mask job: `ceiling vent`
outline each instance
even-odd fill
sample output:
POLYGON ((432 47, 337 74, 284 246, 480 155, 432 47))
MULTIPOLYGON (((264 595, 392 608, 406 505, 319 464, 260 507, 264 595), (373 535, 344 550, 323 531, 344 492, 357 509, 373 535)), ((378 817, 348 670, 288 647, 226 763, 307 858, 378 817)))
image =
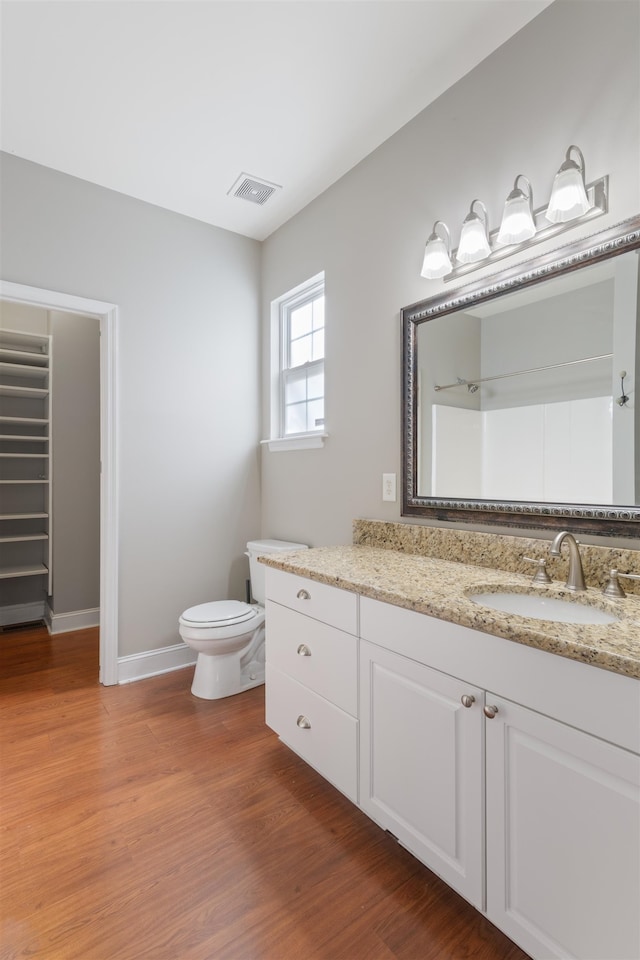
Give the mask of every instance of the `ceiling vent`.
POLYGON ((241 198, 260 205, 263 205, 281 186, 260 179, 249 175, 243 172, 235 182, 228 192, 228 195, 241 198))

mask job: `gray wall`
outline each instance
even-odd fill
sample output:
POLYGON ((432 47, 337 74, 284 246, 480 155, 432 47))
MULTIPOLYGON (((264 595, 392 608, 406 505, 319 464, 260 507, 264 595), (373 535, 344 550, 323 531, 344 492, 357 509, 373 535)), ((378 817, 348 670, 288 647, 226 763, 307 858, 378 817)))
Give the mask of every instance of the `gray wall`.
MULTIPOLYGON (((541 303, 532 303, 482 318, 482 378, 534 368, 549 368, 555 363, 569 362, 577 357, 603 356, 613 351, 613 315, 614 281, 610 279, 546 299, 541 303)), ((500 380, 482 385, 482 410, 611 395, 612 391, 612 359, 559 369, 545 369, 540 373, 500 380)))
POLYGON ((100 347, 99 324, 97 319, 52 310, 49 314, 50 332, 53 338, 52 391, 53 482, 53 587, 52 610, 55 615, 100 607, 100 347))
POLYGON ((229 596, 243 598, 248 566, 243 554, 245 542, 260 532, 258 453, 259 425, 258 295, 260 245, 256 242, 5 154, 2 159, 2 276, 6 280, 114 303, 119 306, 119 463, 120 509, 119 655, 125 655, 178 643, 177 617, 188 605, 229 596))
POLYGON ((49 334, 47 311, 37 307, 5 301, 0 301, 0 328, 45 335, 49 334))
MULTIPOLYGON (((269 304, 271 300, 323 269, 326 273, 327 319, 326 344, 326 428, 330 436, 322 450, 262 454, 263 535, 282 535, 315 545, 350 542, 352 518, 400 519, 400 503, 381 502, 381 473, 400 472, 400 307, 441 292, 445 284, 419 278, 424 244, 435 218, 447 221, 456 237, 473 197, 483 198, 495 225, 516 174, 525 173, 534 185, 536 206, 549 197, 553 177, 571 143, 579 144, 586 157, 588 180, 610 173, 610 213, 595 223, 584 225, 568 236, 577 238, 614 224, 640 211, 640 91, 638 81, 640 9, 635 0, 557 1, 265 242, 263 257, 264 383, 268 383, 269 304)), ((264 391, 263 437, 268 431, 268 390, 264 391)), ((550 240, 535 249, 541 254, 559 244, 550 240)), ((487 269, 473 273, 474 280, 490 273, 487 269)))

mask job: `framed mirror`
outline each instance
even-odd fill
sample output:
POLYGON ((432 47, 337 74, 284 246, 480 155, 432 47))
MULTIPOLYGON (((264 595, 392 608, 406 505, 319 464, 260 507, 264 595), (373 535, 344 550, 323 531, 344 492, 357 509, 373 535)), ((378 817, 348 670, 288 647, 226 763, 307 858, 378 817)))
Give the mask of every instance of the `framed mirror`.
POLYGON ((640 537, 640 411, 636 386, 640 372, 640 215, 607 230, 485 279, 402 309, 403 352, 402 369, 402 516, 528 528, 568 529, 574 532, 623 537, 640 537))

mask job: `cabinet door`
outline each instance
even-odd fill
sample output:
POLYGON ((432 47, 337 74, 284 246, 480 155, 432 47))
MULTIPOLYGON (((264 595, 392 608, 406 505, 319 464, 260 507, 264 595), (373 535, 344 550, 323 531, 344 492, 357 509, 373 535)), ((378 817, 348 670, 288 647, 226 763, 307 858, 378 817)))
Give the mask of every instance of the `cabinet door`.
POLYGON ((535 958, 588 958, 592 960, 637 960, 640 953, 640 758, 627 751, 527 709, 487 694, 487 704, 499 708, 495 718, 486 722, 487 778, 487 911, 490 919, 535 958))
POLYGON ((361 808, 475 906, 483 908, 483 691, 373 644, 361 640, 361 808), (462 696, 476 698, 467 709, 462 702, 462 696))

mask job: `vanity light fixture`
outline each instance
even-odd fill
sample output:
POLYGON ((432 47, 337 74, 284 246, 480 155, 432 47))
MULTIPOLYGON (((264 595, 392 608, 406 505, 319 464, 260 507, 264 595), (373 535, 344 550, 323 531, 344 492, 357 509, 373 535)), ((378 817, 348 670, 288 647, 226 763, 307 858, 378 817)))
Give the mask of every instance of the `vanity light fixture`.
POLYGON ((526 176, 518 175, 514 182, 514 187, 506 199, 501 225, 496 240, 499 245, 509 245, 518 244, 531 239, 537 233, 533 215, 533 192, 530 182, 526 176), (523 187, 518 186, 519 181, 523 182, 523 187))
POLYGON ((565 160, 559 169, 554 179, 550 200, 545 216, 551 223, 562 223, 571 221, 586 214, 591 206, 587 195, 585 183, 585 163, 583 154, 577 146, 571 145, 567 150, 565 160), (573 151, 577 156, 577 160, 570 158, 573 151))
POLYGON ((470 210, 463 223, 461 233, 459 245, 456 254, 456 260, 463 264, 479 262, 487 258, 491 252, 488 236, 488 217, 485 205, 478 199, 474 199, 471 204, 470 210), (480 215, 473 210, 476 204, 480 209, 480 215))
POLYGON ((529 179, 520 173, 515 179, 513 189, 506 199, 500 228, 489 233, 487 208, 480 200, 474 199, 462 225, 458 248, 452 250, 451 235, 445 223, 440 220, 435 221, 433 231, 427 240, 421 276, 427 279, 444 279, 445 283, 560 234, 588 220, 594 219, 608 212, 608 174, 585 185, 585 158, 579 148, 573 144, 566 150, 566 158, 555 177, 549 203, 533 210, 533 191, 529 179))
POLYGON ((434 222, 433 230, 428 239, 426 244, 423 263, 421 272, 421 276, 428 279, 438 279, 444 277, 452 271, 451 252, 451 236, 448 228, 443 221, 438 220, 434 222), (444 238, 437 233, 439 225, 446 234, 444 238))

